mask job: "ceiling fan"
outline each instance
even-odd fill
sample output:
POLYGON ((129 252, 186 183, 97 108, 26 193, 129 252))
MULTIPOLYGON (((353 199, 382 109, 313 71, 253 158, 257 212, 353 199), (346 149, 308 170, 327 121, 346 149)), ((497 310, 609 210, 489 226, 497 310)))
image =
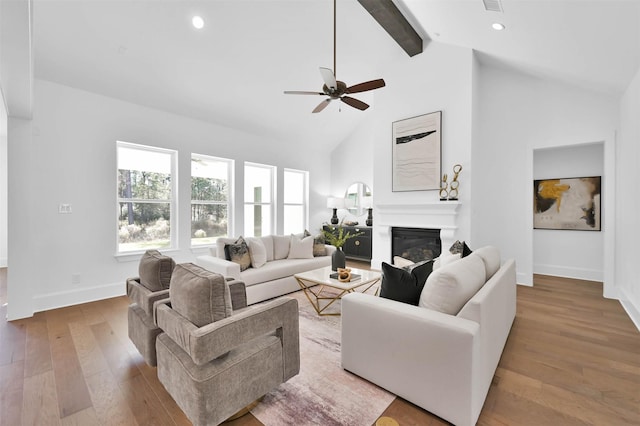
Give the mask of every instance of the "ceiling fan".
POLYGON ((339 100, 359 110, 366 110, 370 105, 357 99, 347 95, 376 89, 386 86, 383 79, 372 80, 347 87, 345 83, 336 79, 336 0, 334 0, 334 13, 333 17, 334 31, 334 53, 333 58, 334 62, 333 72, 330 68, 319 67, 324 84, 322 88, 322 92, 306 91, 284 91, 285 94, 314 95, 328 96, 328 98, 322 101, 312 112, 317 113, 321 111, 327 107, 332 100, 339 100))

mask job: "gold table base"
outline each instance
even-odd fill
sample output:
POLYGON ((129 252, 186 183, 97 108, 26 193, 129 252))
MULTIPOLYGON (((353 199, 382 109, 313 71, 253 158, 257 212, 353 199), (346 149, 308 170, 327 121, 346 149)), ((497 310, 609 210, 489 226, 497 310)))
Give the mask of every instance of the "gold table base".
POLYGON ((364 293, 380 281, 380 278, 365 282, 348 289, 337 287, 327 283, 319 283, 302 279, 296 276, 297 281, 310 303, 314 308, 318 315, 323 316, 338 316, 342 314, 339 312, 323 312, 329 307, 338 300, 339 300, 346 294, 351 293, 364 286, 368 286, 362 291, 364 293), (338 291, 338 293, 330 292, 332 293, 327 292, 325 287, 338 291), (320 301, 325 301, 325 300, 329 301, 327 304, 321 307, 320 301), (316 292, 315 286, 319 287, 316 292))

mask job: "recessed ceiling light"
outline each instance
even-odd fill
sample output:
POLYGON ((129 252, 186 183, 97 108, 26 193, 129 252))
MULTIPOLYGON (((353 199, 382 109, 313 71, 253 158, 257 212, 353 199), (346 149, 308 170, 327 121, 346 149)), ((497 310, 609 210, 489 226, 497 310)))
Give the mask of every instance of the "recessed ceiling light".
POLYGON ((204 21, 202 17, 198 16, 194 16, 192 19, 192 25, 197 29, 202 29, 204 26, 204 21))
POLYGON ((492 26, 493 29, 499 31, 504 30, 505 28, 505 26, 503 24, 499 23, 493 23, 492 26))

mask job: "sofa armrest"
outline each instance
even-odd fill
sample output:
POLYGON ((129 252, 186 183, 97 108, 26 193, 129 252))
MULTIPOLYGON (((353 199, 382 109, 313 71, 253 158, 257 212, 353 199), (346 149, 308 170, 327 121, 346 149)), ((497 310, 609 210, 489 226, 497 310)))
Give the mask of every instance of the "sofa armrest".
POLYGON ((342 297, 342 338, 341 347, 342 367, 436 414, 456 424, 472 424, 471 419, 474 415, 471 409, 477 390, 480 348, 479 326, 476 322, 430 310, 366 294, 355 292, 342 297))
POLYGON ((235 279, 241 279, 240 270, 240 264, 223 259, 222 259, 209 255, 201 255, 196 258, 196 265, 200 266, 208 270, 219 274, 225 277, 231 277, 235 279))
POLYGON ((326 255, 329 256, 330 256, 337 250, 335 246, 331 245, 329 245, 325 244, 326 255))
POLYGON ((145 312, 148 316, 153 316, 153 306, 156 301, 169 297, 169 289, 154 292, 139 283, 139 278, 129 278, 127 281, 127 295, 133 303, 137 303, 145 312))
POLYGON ((297 300, 285 297, 263 304, 253 306, 224 319, 199 328, 177 313, 166 304, 160 304, 157 308, 157 319, 159 327, 188 354, 197 365, 202 365, 226 353, 236 347, 266 334, 273 333, 282 341, 284 357, 284 379, 286 380, 299 372, 300 361, 299 348, 299 328, 298 305, 297 300))

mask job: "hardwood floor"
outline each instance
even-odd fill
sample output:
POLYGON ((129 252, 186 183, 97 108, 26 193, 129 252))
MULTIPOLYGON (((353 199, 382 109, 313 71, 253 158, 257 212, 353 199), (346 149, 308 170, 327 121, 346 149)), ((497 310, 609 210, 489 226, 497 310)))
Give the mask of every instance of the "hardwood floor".
MULTIPOLYGON (((536 276, 534 288, 519 286, 517 292, 517 316, 478 423, 484 425, 640 425, 640 334, 617 301, 603 299, 601 283, 542 276, 536 276)), ((127 297, 120 297, 36 314, 31 318, 7 323, 5 299, 0 308, 0 425, 186 425, 191 424, 158 381, 155 369, 147 366, 127 337, 127 297)), ((446 422, 397 397, 383 414, 397 420, 400 425, 438 425, 446 422)), ((262 424, 252 416, 248 415, 227 424, 234 426, 257 426, 262 424)), ((6 269, 0 269, 0 297, 6 293, 6 269)), ((367 266, 349 263, 355 267, 367 266)))

